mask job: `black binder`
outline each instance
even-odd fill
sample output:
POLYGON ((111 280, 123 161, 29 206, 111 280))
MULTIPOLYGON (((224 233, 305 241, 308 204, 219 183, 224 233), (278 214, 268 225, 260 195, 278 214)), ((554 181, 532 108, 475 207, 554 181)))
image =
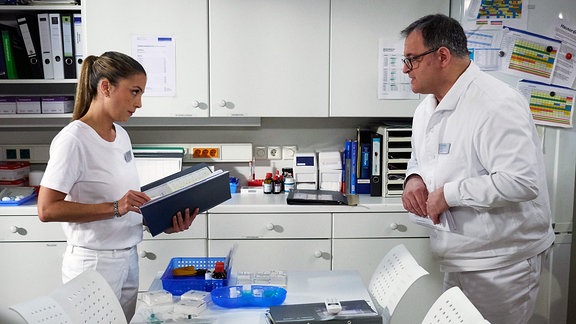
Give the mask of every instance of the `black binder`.
POLYGON ((327 313, 325 303, 294 304, 288 305, 271 306, 267 316, 274 324, 309 324, 316 323, 345 324, 383 324, 382 316, 372 309, 365 300, 353 300, 351 301, 341 301, 342 310, 338 315, 332 315, 327 313))
MULTIPOLYGON (((147 226, 152 236, 156 236, 172 226, 172 218, 179 211, 184 212, 185 208, 190 208, 191 213, 195 208, 199 208, 199 212, 203 212, 218 205, 231 198, 229 182, 229 171, 223 172, 215 172, 199 181, 189 184, 178 190, 164 194, 156 198, 152 197, 153 199, 140 207, 140 210, 143 216, 145 225, 147 226)), ((141 191, 145 192, 160 188, 171 182, 176 181, 204 172, 208 167, 205 163, 201 163, 146 185, 142 187, 141 191)))
POLYGON ((62 14, 61 17, 62 37, 63 49, 63 54, 64 76, 65 79, 76 79, 76 65, 74 48, 73 29, 73 21, 72 14, 62 14))
POLYGON ((382 196, 383 176, 382 166, 383 160, 382 156, 383 144, 383 136, 378 133, 371 133, 372 144, 371 157, 372 159, 371 164, 370 187, 370 196, 380 197, 382 196))
POLYGON ((21 16, 17 18, 20 37, 22 38, 27 54, 27 59, 29 70, 29 77, 33 79, 44 79, 43 67, 42 64, 40 46, 40 39, 38 26, 36 16, 21 16))

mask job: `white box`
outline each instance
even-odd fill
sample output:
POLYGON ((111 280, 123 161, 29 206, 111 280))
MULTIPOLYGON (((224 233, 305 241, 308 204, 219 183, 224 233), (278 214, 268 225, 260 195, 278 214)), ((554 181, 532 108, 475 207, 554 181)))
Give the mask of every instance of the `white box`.
POLYGON ((39 97, 28 96, 26 97, 17 97, 16 101, 17 113, 20 114, 40 114, 41 112, 41 98, 39 97))
POLYGON ((69 113, 73 112, 74 106, 74 96, 51 96, 47 97, 42 97, 42 114, 56 114, 69 113))
POLYGON ((17 112, 16 105, 16 97, 12 97, 0 96, 0 114, 14 114, 17 112))

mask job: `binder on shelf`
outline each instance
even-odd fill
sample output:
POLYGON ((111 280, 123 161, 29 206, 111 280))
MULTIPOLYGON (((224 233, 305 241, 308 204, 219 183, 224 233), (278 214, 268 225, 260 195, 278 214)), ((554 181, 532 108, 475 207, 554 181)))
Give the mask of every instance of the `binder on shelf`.
POLYGON ((345 141, 344 156, 344 166, 343 170, 344 174, 344 182, 343 189, 344 187, 343 193, 348 194, 350 193, 350 189, 351 169, 351 158, 352 144, 352 140, 349 139, 345 141))
POLYGON ((63 50, 63 54, 64 76, 65 79, 76 79, 76 69, 74 49, 73 30, 73 26, 72 15, 68 14, 62 14, 61 17, 62 34, 63 50))
POLYGON ((41 57, 40 47, 39 30, 37 24, 37 20, 28 16, 22 16, 17 18, 17 22, 20 33, 27 55, 27 59, 29 71, 29 77, 33 79, 44 79, 43 67, 41 57))
POLYGON ((350 189, 349 194, 353 195, 358 194, 357 190, 358 168, 358 141, 356 140, 352 140, 351 146, 350 161, 350 183, 349 187, 350 189))
MULTIPOLYGON (((0 41, 0 79, 7 79, 8 77, 7 73, 7 69, 4 52, 3 43, 4 42, 0 41)), ((0 37, 1 39, 1 34, 0 37)))
POLYGON ((370 194, 371 161, 372 141, 371 137, 372 131, 367 129, 363 129, 357 128, 357 136, 358 146, 357 150, 358 154, 357 163, 357 179, 356 194, 370 194))
POLYGON ((9 30, 2 30, 1 33, 2 43, 4 51, 4 56, 6 67, 6 73, 8 79, 17 79, 18 77, 13 49, 12 44, 12 38, 9 30))
POLYGON ((281 324, 302 324, 306 323, 311 324, 315 323, 340 324, 383 324, 382 316, 372 309, 368 303, 364 300, 351 300, 349 301, 341 301, 342 310, 336 315, 329 314, 324 303, 291 304, 285 305, 270 306, 267 316, 272 323, 281 324))
POLYGON ((74 49, 76 69, 76 76, 79 77, 81 72, 82 65, 84 56, 83 48, 82 25, 82 18, 80 13, 73 13, 73 29, 74 49))
POLYGON ((156 236, 172 226, 172 218, 179 210, 183 213, 186 208, 190 208, 191 213, 195 208, 199 208, 199 212, 203 212, 218 205, 231 198, 229 180, 229 172, 220 170, 212 172, 206 163, 201 163, 148 184, 142 187, 142 191, 152 199, 139 208, 143 216, 145 225, 147 226, 152 236, 156 236))
POLYGON ((54 73, 52 51, 51 38, 49 17, 48 13, 37 13, 38 22, 38 26, 40 41, 40 50, 42 62, 43 71, 44 75, 44 79, 54 79, 54 73))
POLYGON ((383 136, 378 133, 372 133, 371 136, 372 143, 371 162, 370 189, 370 196, 381 197, 382 195, 382 190, 383 182, 382 175, 383 177, 382 168, 382 162, 383 136))
POLYGON ((62 29, 61 18, 59 13, 50 13, 49 16, 51 48, 52 54, 52 58, 54 73, 54 79, 64 79, 64 64, 62 38, 62 29))

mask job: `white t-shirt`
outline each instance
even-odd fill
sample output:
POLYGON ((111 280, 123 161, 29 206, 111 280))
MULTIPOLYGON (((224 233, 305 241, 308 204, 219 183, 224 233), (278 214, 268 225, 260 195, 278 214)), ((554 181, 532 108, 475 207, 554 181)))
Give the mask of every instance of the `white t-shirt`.
POLYGON ((551 216, 543 158, 538 137, 527 102, 519 93, 503 82, 483 72, 472 62, 438 105, 433 95, 427 96, 418 107, 414 115, 412 131, 412 157, 408 165, 407 176, 415 172, 421 176, 430 192, 442 187, 456 226, 455 232, 434 231, 430 233, 432 252, 438 257, 442 271, 464 271, 485 270, 506 266, 534 256, 549 248, 555 237, 551 225, 551 216))
MULTIPOLYGON (((113 142, 106 141, 99 136, 96 131, 82 121, 76 120, 64 127, 54 138, 50 147, 50 158, 40 185, 67 194, 66 200, 75 202, 91 204, 117 201, 129 190, 140 190, 140 185, 129 136, 123 128, 115 123, 116 137, 113 142)), ((63 223, 63 228, 67 238, 68 244, 97 250, 120 249, 136 246, 143 238, 142 216, 134 212, 129 212, 118 219, 111 215, 110 219, 83 223, 67 222, 63 223)))

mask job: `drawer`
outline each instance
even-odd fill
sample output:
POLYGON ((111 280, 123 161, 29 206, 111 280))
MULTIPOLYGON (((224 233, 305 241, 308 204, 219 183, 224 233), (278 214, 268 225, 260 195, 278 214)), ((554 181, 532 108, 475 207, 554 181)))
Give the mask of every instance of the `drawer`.
POLYGON ((193 222, 191 226, 188 230, 182 232, 171 234, 162 233, 154 237, 153 238, 148 230, 144 230, 143 239, 146 240, 161 240, 184 239, 207 239, 207 213, 202 213, 197 215, 193 222))
POLYGON ((0 216, 0 241, 66 241, 66 238, 62 229, 60 222, 50 222, 44 223, 39 220, 38 216, 34 215, 28 216, 0 216))
POLYGON ((402 213, 334 213, 334 238, 371 238, 378 237, 429 237, 428 228, 412 223, 410 220, 407 213, 402 213))
POLYGON ((284 214, 209 214, 209 239, 226 239, 230 238, 243 239, 263 239, 286 238, 331 238, 331 213, 288 213, 284 214))

